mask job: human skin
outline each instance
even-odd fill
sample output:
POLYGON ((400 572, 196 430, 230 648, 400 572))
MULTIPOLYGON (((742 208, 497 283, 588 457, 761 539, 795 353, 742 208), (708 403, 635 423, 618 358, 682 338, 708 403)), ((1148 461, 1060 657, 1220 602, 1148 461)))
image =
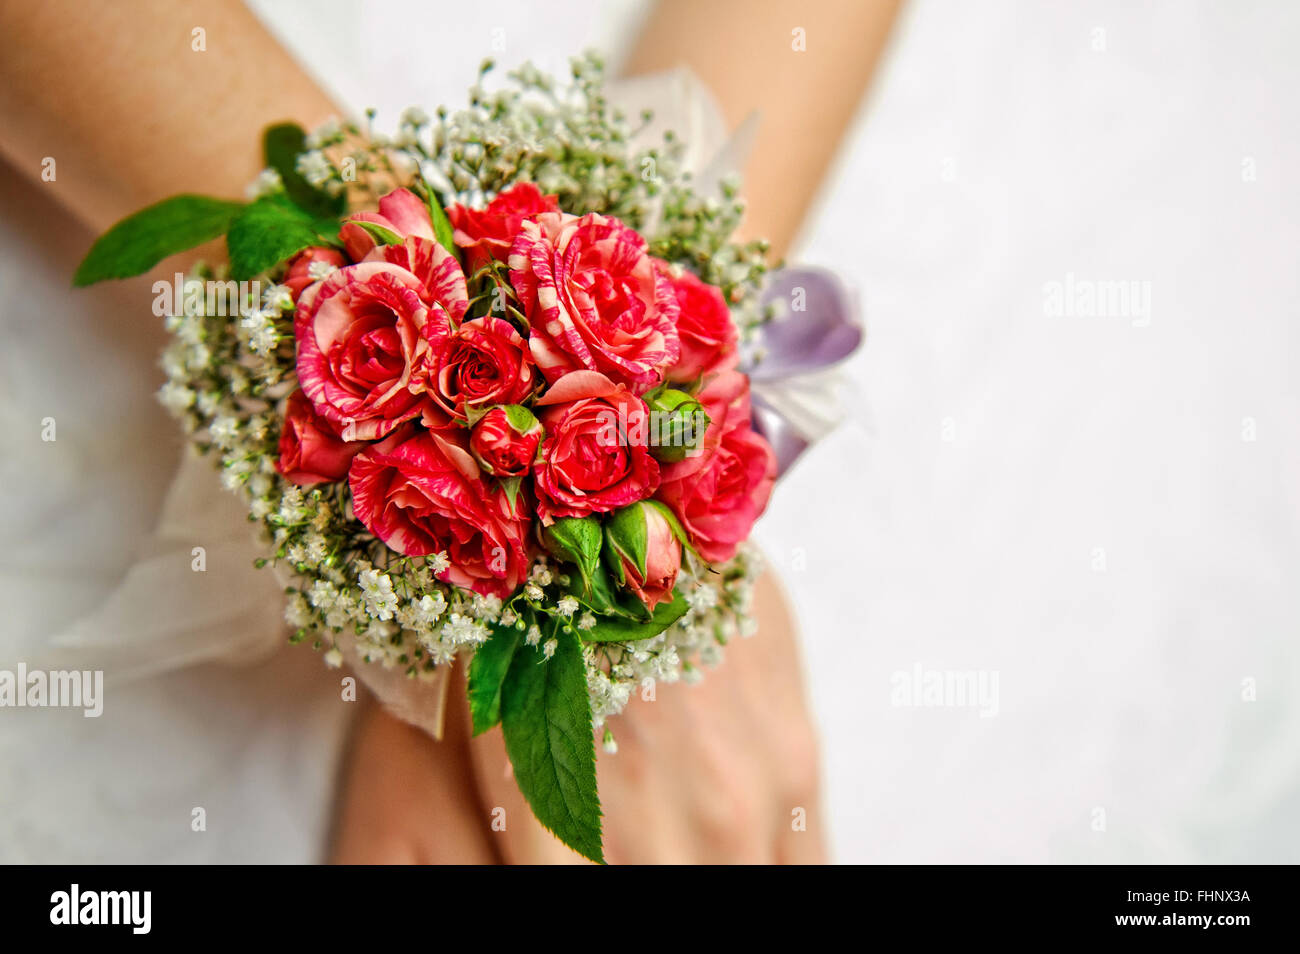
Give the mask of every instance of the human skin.
MULTIPOLYGON (((47 0, 0 6, 0 156, 44 188, 95 233, 144 205, 187 190, 237 197, 260 169, 260 131, 272 122, 291 118, 309 128, 341 112, 240 3, 234 1, 105 3, 47 0), (58 162, 53 183, 40 178, 46 156, 58 162), (205 52, 190 48, 194 28, 204 28, 205 52)), ((769 574, 756 587, 757 636, 728 645, 725 663, 696 686, 659 685, 654 702, 636 697, 612 723, 621 751, 597 758, 607 852, 613 862, 738 861, 818 862, 825 859, 815 736, 804 696, 795 627, 779 587, 769 574)), ((733 125, 761 103, 765 115, 746 173, 750 203, 743 228, 746 234, 767 236, 778 255, 788 246, 859 100, 893 17, 896 3, 805 3, 666 0, 652 10, 627 71, 648 72, 685 63, 711 86, 733 125), (790 49, 794 28, 806 30, 807 50, 790 49)), ((499 729, 470 741, 461 672, 455 673, 444 741, 438 742, 369 704, 358 718, 343 776, 330 857, 339 862, 561 862, 579 860, 535 822, 510 777, 499 729), (505 808, 505 831, 492 830, 495 808, 505 808)), ((215 245, 188 257, 219 253, 215 245)), ((163 263, 168 274, 183 260, 163 263)))

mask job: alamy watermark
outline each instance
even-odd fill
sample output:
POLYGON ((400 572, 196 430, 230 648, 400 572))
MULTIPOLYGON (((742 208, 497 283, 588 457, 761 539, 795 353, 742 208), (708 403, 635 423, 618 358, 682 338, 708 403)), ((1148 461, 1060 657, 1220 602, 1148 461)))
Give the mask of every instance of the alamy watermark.
POLYGON ((1066 274, 1064 281, 1047 281, 1043 287, 1043 306, 1046 317, 1064 317, 1117 318, 1128 319, 1133 327, 1147 327, 1151 320, 1151 282, 1135 280, 1097 280, 1079 279, 1071 272, 1066 274))
POLYGON ((649 410, 643 414, 628 414, 626 408, 621 406, 618 410, 602 409, 597 416, 596 442, 599 447, 610 447, 643 445, 686 448, 685 456, 695 456, 701 452, 700 445, 710 422, 709 416, 702 410, 684 414, 678 411, 649 410))
POLYGON ((177 272, 171 281, 159 280, 153 284, 153 313, 158 317, 176 316, 197 313, 213 317, 244 317, 257 310, 262 299, 262 285, 258 280, 247 281, 186 279, 183 273, 177 272))
POLYGON ((28 670, 26 663, 19 663, 16 670, 0 670, 0 708, 82 708, 85 718, 97 718, 103 713, 103 671, 53 670, 28 670))
POLYGON ((131 926, 133 934, 149 934, 151 929, 151 891, 145 890, 100 891, 82 890, 79 884, 73 883, 68 891, 56 891, 51 894, 50 924, 71 926, 84 925, 98 926, 113 925, 131 926))
POLYGON ((981 718, 991 718, 999 713, 999 671, 981 670, 962 671, 950 670, 926 670, 919 662, 909 670, 895 671, 891 676, 891 705, 898 707, 922 707, 977 708, 981 718))

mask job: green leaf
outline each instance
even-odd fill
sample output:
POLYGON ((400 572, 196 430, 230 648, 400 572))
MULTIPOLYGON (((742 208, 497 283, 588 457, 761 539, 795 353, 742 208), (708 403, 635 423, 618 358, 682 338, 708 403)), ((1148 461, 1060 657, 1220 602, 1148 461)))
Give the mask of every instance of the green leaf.
POLYGON ((660 634, 685 614, 689 607, 683 596, 675 591, 673 600, 656 607, 648 620, 637 620, 598 615, 596 626, 582 633, 582 639, 589 642, 631 642, 656 636, 660 634))
POLYGON ((403 238, 395 232, 376 223, 367 221, 354 221, 353 224, 359 227, 370 235, 378 245, 403 245, 403 238))
POLYGON ((448 251, 459 260, 461 256, 454 242, 454 232, 449 220, 443 208, 435 201, 431 206, 431 215, 435 236, 440 244, 448 251))
POLYGON ((425 183, 422 191, 430 216, 436 239, 441 246, 456 257, 458 261, 462 261, 462 256, 454 241, 454 231, 437 194, 433 188, 425 183))
POLYGON ((515 654, 502 689, 501 716, 506 746, 518 784, 538 820, 568 846, 594 862, 604 863, 601 841, 601 812, 596 783, 595 752, 584 660, 577 637, 556 624, 552 634, 558 645, 550 660, 538 650, 524 646, 515 654))
POLYGON ((502 686, 523 634, 511 626, 494 626, 492 636, 477 649, 469 667, 468 680, 468 695, 474 736, 489 730, 501 721, 501 698, 502 686))
POLYGON ((341 214, 345 206, 346 197, 342 194, 332 196, 312 185, 296 170, 297 157, 307 150, 304 130, 295 123, 280 123, 268 127, 264 132, 263 143, 265 163, 278 172, 290 200, 314 218, 337 216, 341 214))
POLYGON ((190 194, 185 194, 166 199, 139 211, 115 224, 95 242, 78 268, 73 280, 74 286, 82 287, 104 280, 126 278, 144 273, 165 258, 200 245, 225 233, 235 217, 244 207, 243 203, 190 194))
POLYGON ((238 281, 246 280, 269 270, 305 248, 315 245, 337 245, 334 233, 338 223, 333 220, 315 220, 280 196, 268 196, 260 199, 248 206, 231 225, 227 237, 232 277, 238 281))

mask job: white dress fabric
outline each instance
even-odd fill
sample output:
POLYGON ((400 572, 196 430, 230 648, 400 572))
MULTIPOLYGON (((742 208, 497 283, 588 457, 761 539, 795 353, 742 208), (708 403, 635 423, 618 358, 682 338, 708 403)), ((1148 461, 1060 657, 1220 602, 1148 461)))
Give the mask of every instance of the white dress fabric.
MULTIPOLYGON (((860 121, 792 257, 838 269, 863 298, 868 344, 845 368, 856 388, 855 417, 806 455, 779 486, 758 538, 784 577, 805 635, 811 698, 822 733, 833 856, 842 861, 1004 861, 1211 862, 1300 860, 1300 661, 1293 644, 1300 603, 1300 461, 1296 449, 1300 209, 1286 176, 1300 165, 1298 10, 1286 4, 951 4, 909 3, 860 121), (1045 316, 1044 285, 1067 277, 1150 282, 1151 320, 1045 316), (913 669, 999 673, 997 712, 894 706, 893 678, 913 669)), ((282 595, 273 574, 254 570, 238 502, 184 457, 177 429, 153 401, 162 335, 143 280, 74 293, 66 282, 89 241, 42 191, 12 172, 0 180, 0 417, 5 436, 0 464, 0 665, 105 666, 105 712, 0 709, 0 861, 313 861, 322 858, 340 752, 352 710, 315 652, 283 646, 282 595), (205 547, 206 572, 191 570, 192 547, 205 547), (55 419, 57 440, 41 440, 44 419, 55 419)), ((460 103, 482 57, 563 71, 568 54, 595 45, 617 59, 641 11, 632 2, 488 5, 257 0, 253 9, 342 104, 393 119, 408 104, 460 103)))

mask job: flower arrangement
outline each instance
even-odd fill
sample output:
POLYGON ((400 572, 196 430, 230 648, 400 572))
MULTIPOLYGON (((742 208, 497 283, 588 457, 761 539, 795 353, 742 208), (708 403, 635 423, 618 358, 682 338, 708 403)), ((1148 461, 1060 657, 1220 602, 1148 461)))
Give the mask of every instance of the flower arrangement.
POLYGON ((765 245, 730 240, 742 210, 731 182, 716 196, 698 196, 679 167, 681 145, 670 135, 652 149, 633 147, 637 126, 605 102, 600 61, 577 58, 566 85, 525 66, 493 93, 476 84, 465 111, 405 112, 395 137, 377 136, 367 124, 334 123, 309 135, 291 123, 271 127, 264 137, 267 166, 243 203, 188 194, 165 200, 122 221, 96 242, 76 275, 78 285, 142 273, 169 255, 225 235, 229 265, 197 268, 164 313, 174 339, 164 354, 161 401, 180 419, 196 451, 210 455, 268 543, 265 560, 289 572, 286 615, 297 641, 310 641, 337 667, 349 651, 365 663, 429 681, 464 656, 474 733, 501 725, 517 782, 540 821, 584 857, 603 860, 593 732, 616 747, 607 723, 647 681, 693 678, 735 636, 753 631, 748 602, 759 561, 745 542, 768 501, 777 469, 773 451, 751 424, 749 381, 736 365, 763 318, 759 297, 765 245))

